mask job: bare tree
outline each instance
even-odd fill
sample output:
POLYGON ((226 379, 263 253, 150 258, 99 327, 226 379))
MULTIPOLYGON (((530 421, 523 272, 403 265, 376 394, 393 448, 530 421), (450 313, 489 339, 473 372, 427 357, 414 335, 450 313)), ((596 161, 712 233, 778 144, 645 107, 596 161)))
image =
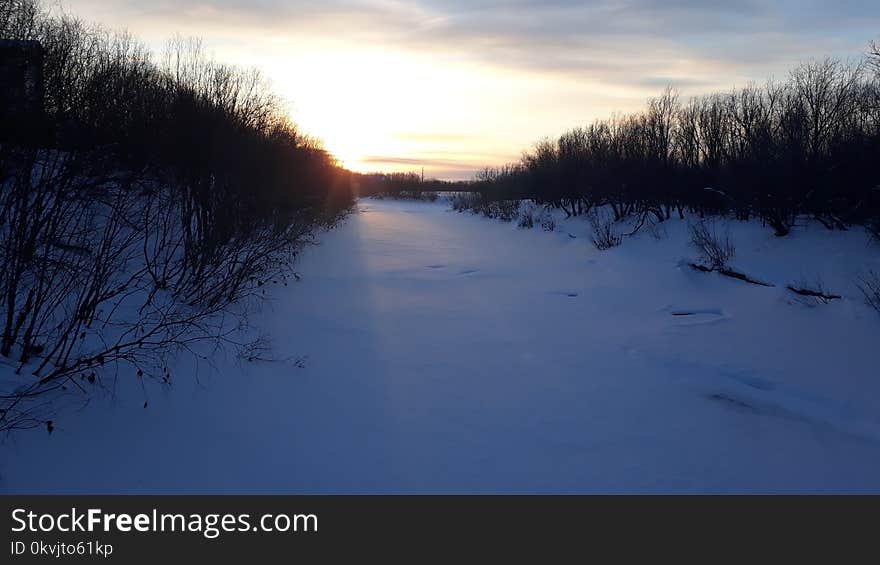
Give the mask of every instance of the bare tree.
POLYGON ((44 49, 45 130, 26 144, 17 141, 0 143, 0 354, 17 367, 18 378, 0 388, 0 430, 42 426, 52 429, 51 413, 58 395, 75 392, 85 396, 105 378, 123 374, 169 382, 168 359, 177 354, 196 351, 197 344, 238 346, 249 307, 265 295, 267 285, 286 283, 298 253, 316 230, 333 224, 351 205, 350 174, 338 168, 330 155, 289 121, 259 73, 209 60, 196 40, 174 40, 160 65, 146 47, 129 34, 107 32, 66 15, 52 15, 30 0, 0 0, 0 26, 4 33, 38 40, 44 49))

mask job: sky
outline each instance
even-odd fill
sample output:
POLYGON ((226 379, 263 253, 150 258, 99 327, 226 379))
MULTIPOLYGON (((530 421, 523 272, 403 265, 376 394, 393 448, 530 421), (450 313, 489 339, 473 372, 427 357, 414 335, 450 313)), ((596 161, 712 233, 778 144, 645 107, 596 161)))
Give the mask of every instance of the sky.
POLYGON ((425 171, 425 176, 452 180, 471 178, 477 169, 514 161, 538 140, 609 115, 641 109, 646 99, 673 85, 684 97, 783 76, 797 63, 828 56, 853 59, 864 53, 870 40, 880 38, 880 3, 876 0, 797 1, 739 0, 716 2, 705 0, 449 0, 326 0, 309 2, 293 0, 65 0, 64 10, 114 29, 128 29, 158 51, 172 35, 198 36, 219 60, 262 69, 302 130, 320 140, 345 166, 357 171, 425 171))

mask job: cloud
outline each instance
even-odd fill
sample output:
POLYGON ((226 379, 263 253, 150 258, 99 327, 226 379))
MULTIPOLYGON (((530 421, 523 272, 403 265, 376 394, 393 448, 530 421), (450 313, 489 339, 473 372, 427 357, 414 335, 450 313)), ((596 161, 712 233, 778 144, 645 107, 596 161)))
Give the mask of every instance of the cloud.
POLYGON ((482 163, 495 165, 514 159, 533 140, 614 112, 634 110, 668 84, 678 88, 683 96, 724 89, 782 74, 802 60, 827 56, 858 56, 880 29, 880 2, 860 0, 729 0, 721 3, 702 0, 322 0, 115 0, 111 12, 105 0, 65 0, 73 13, 117 27, 127 27, 155 46, 174 33, 203 36, 220 57, 244 64, 261 64, 292 102, 297 119, 339 152, 352 156, 373 151, 366 164, 402 167, 424 165, 447 175, 469 176, 482 163))
MULTIPOLYGON (((720 70, 762 77, 770 69, 787 67, 793 59, 863 46, 880 26, 880 8, 874 3, 855 0, 839 0, 833 4, 811 1, 732 0, 721 4, 695 0, 496 1, 461 1, 327 0, 323 2, 276 0, 155 0, 149 3, 132 0, 120 0, 114 7, 121 22, 141 21, 167 33, 176 28, 210 29, 232 40, 240 36, 297 41, 306 39, 366 46, 380 46, 523 72, 563 75, 574 79, 586 77, 639 87, 654 85, 643 76, 661 76, 683 81, 692 80, 694 88, 717 83, 708 76, 720 70)), ((97 0, 73 0, 70 5, 106 12, 97 0)))
POLYGON ((443 168, 448 167, 460 167, 462 163, 451 161, 435 159, 428 159, 408 158, 388 156, 374 156, 365 156, 360 161, 366 164, 386 164, 401 165, 424 166, 427 164, 437 167, 443 168))
POLYGON ((402 141, 428 144, 445 143, 478 142, 484 137, 476 134, 462 133, 421 132, 398 132, 395 136, 395 138, 402 141))
POLYGON ((419 171, 423 166, 426 176, 454 180, 471 179, 476 171, 491 163, 503 163, 513 161, 516 156, 510 155, 488 155, 476 153, 464 155, 453 152, 434 151, 432 152, 413 152, 413 157, 408 157, 392 155, 369 155, 359 159, 360 163, 371 169, 378 170, 419 171))
POLYGON ((485 162, 480 155, 472 155, 465 159, 459 160, 450 159, 427 156, 405 157, 376 155, 368 155, 358 160, 362 163, 369 165, 405 165, 415 167, 423 167, 434 169, 458 169, 475 170, 480 167, 481 163, 485 162))

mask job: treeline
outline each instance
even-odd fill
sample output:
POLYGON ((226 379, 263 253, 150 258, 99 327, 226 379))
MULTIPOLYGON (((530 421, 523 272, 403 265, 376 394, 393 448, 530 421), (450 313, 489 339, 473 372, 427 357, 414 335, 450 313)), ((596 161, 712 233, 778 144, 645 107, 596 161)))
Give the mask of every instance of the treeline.
POLYGON ((788 234, 798 216, 807 214, 834 230, 860 223, 880 235, 880 62, 880 53, 875 46, 863 62, 849 63, 827 60, 805 64, 792 71, 787 80, 684 100, 671 88, 649 102, 643 112, 601 120, 566 132, 557 139, 541 141, 517 163, 480 172, 473 184, 486 201, 528 199, 564 210, 567 215, 578 216, 600 205, 609 205, 616 220, 638 213, 660 222, 687 209, 706 214, 734 213, 739 219, 761 218, 780 235, 788 234))
POLYGON ((36 0, 2 0, 0 36, 5 39, 37 40, 44 48, 45 121, 18 128, 19 137, 37 138, 39 145, 82 152, 97 149, 131 169, 148 167, 187 188, 193 198, 236 198, 235 221, 247 221, 251 213, 259 215, 282 208, 293 209, 330 204, 335 197, 344 203, 350 195, 348 174, 335 166, 332 158, 314 141, 298 131, 258 71, 241 69, 212 60, 196 39, 173 38, 158 58, 129 33, 113 33, 66 15, 51 16, 36 0), (215 179, 209 191, 202 183, 206 178, 215 179))
POLYGON ((430 178, 426 179, 420 174, 413 172, 398 172, 396 173, 362 173, 353 175, 353 184, 356 188, 358 196, 374 196, 382 198, 428 200, 436 200, 438 192, 453 192, 474 190, 472 184, 468 182, 458 181, 447 181, 430 178))
POLYGON ((267 285, 283 283, 291 273, 293 258, 316 230, 333 224, 352 204, 351 175, 314 141, 298 131, 260 75, 211 60, 196 40, 173 39, 159 58, 128 33, 113 33, 46 9, 35 0, 0 0, 0 39, 38 42, 42 52, 43 112, 10 118, 0 125, 0 355, 16 366, 20 378, 0 391, 0 430, 44 426, 51 430, 52 393, 87 393, 108 374, 171 381, 168 357, 206 340, 254 349, 260 343, 237 343, 250 299, 262 296, 267 285))

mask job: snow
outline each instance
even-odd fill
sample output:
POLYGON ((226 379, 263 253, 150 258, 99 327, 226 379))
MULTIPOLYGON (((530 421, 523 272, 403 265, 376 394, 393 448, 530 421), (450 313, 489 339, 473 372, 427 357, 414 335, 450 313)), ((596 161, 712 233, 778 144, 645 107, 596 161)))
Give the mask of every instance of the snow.
POLYGON ((877 368, 880 316, 866 307, 853 281, 867 269, 880 267, 880 254, 860 231, 832 232, 810 224, 781 239, 757 223, 729 222, 730 235, 738 250, 733 267, 776 287, 760 287, 686 266, 694 257, 684 220, 666 221, 655 239, 646 230, 608 252, 593 249, 585 219, 559 220, 556 233, 531 230, 450 211, 446 203, 361 200, 358 211, 306 252, 299 265, 302 281, 272 290, 272 299, 252 321, 273 340, 275 361, 247 363, 228 355, 213 358, 213 368, 183 358, 173 370, 175 385, 168 390, 121 374, 117 390, 58 417, 53 435, 43 430, 12 434, 0 447, 0 490, 9 493, 400 493, 737 492, 880 492, 880 374, 877 368), (844 299, 810 308, 785 289, 785 284, 818 279, 844 299))

